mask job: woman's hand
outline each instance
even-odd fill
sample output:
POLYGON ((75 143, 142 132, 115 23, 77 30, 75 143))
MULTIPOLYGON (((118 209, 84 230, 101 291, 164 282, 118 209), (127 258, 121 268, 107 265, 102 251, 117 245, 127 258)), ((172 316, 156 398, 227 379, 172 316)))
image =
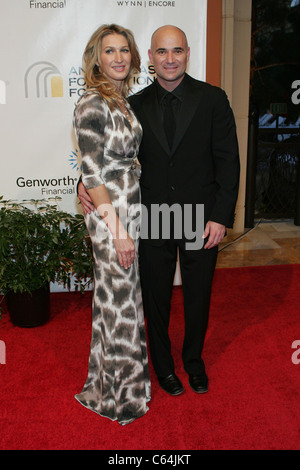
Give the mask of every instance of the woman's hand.
POLYGON ((78 197, 80 200, 83 210, 86 214, 89 214, 95 210, 92 200, 90 196, 86 190, 84 185, 81 181, 78 185, 78 197))
POLYGON ((126 269, 128 269, 133 263, 135 256, 135 246, 133 240, 128 233, 119 219, 113 206, 106 188, 104 184, 88 190, 88 194, 102 219, 105 223, 112 235, 114 244, 120 265, 126 269))
POLYGON ((117 254, 120 265, 127 269, 133 264, 135 257, 135 248, 134 243, 132 239, 126 231, 125 229, 121 230, 117 237, 115 237, 113 241, 117 254))

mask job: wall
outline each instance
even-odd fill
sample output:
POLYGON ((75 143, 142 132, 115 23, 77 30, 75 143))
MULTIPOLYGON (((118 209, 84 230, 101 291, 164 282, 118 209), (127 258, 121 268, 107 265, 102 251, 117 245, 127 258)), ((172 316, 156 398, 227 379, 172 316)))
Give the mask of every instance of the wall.
POLYGON ((223 0, 222 19, 222 57, 221 86, 226 91, 232 106, 236 120, 241 162, 240 190, 236 208, 236 217, 233 231, 238 233, 243 232, 245 223, 245 199, 246 177, 248 134, 249 96, 250 62, 251 28, 251 14, 252 0, 223 0))

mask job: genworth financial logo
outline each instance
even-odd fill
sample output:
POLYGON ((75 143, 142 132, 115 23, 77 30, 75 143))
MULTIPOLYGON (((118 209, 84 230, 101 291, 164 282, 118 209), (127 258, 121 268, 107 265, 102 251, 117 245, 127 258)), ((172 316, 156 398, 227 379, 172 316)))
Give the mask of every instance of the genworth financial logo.
POLYGON ((26 178, 20 175, 16 180, 16 185, 20 188, 24 189, 31 188, 35 188, 40 190, 42 196, 58 196, 71 194, 75 194, 78 178, 74 177, 67 176, 59 178, 26 178))
MULTIPOLYGON (((46 177, 36 178, 27 178, 23 176, 18 176, 16 179, 16 184, 19 189, 24 190, 30 189, 35 188, 33 189, 39 190, 42 197, 63 196, 76 194, 76 190, 78 182, 78 176, 73 176, 67 175, 67 176, 55 178, 57 177, 50 178, 46 177)), ((71 153, 67 156, 68 160, 68 165, 72 167, 73 172, 76 173, 82 170, 81 160, 79 151, 76 147, 76 149, 71 151, 71 153)))

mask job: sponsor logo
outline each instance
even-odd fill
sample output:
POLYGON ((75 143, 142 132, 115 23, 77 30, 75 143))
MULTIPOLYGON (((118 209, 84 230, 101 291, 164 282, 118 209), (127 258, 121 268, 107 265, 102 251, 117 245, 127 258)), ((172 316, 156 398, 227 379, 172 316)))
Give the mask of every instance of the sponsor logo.
MULTIPOLYGON (((69 71, 67 78, 62 76, 61 72, 53 63, 46 61, 38 61, 29 66, 25 73, 24 80, 25 98, 56 98, 66 96, 76 99, 83 95, 86 90, 86 84, 82 67, 78 66, 72 66, 69 71), (64 89, 67 90, 64 94, 64 89)), ((155 71, 153 65, 147 67, 142 65, 140 74, 132 77, 131 84, 132 90, 135 92, 144 87, 151 84, 154 80, 155 71)), ((0 103, 1 101, 1 87, 0 89, 0 103)), ((5 84, 2 86, 5 88, 5 84)))
POLYGON ((54 1, 40 2, 32 0, 30 0, 29 3, 29 8, 32 9, 53 9, 66 8, 67 6, 67 2, 66 0, 60 1, 54 1))
POLYGON ((68 81, 69 93, 69 97, 73 97, 74 95, 80 97, 84 93, 86 88, 85 87, 86 85, 83 74, 84 73, 82 68, 73 66, 70 70, 69 72, 68 81))
POLYGON ((174 0, 116 0, 116 2, 117 6, 124 7, 145 7, 143 8, 152 7, 175 7, 176 5, 176 1, 174 0))
MULTIPOLYGON (((64 80, 60 71, 56 65, 47 61, 38 61, 29 66, 25 73, 24 79, 25 97, 29 98, 33 97, 38 98, 56 98, 64 96, 64 80)), ((85 81, 83 75, 83 71, 81 67, 72 66, 70 70, 67 83, 68 83, 68 91, 67 93, 69 97, 77 96, 78 97, 84 93, 85 89, 85 81)))
POLYGON ((79 163, 79 150, 77 149, 74 150, 76 151, 71 151, 71 152, 68 159, 70 164, 72 168, 73 169, 77 171, 82 170, 82 164, 79 163))
POLYGON ((137 91, 135 87, 143 88, 146 86, 150 85, 154 80, 155 71, 153 65, 149 65, 148 67, 142 66, 141 65, 141 70, 139 75, 135 75, 132 77, 131 84, 130 84, 133 89, 134 93, 135 92, 137 91))
POLYGON ((16 185, 20 188, 24 189, 29 188, 39 188, 42 196, 56 196, 61 195, 76 194, 76 189, 78 178, 74 177, 67 176, 59 178, 38 178, 32 179, 19 176, 16 180, 16 185))
POLYGON ((55 65, 50 62, 44 61, 40 61, 34 63, 27 69, 24 77, 25 97, 28 98, 33 95, 38 98, 44 97, 45 98, 51 96, 52 98, 63 97, 63 80, 61 74, 59 70, 55 65))
MULTIPOLYGON (((69 97, 80 97, 86 90, 86 84, 84 78, 84 72, 82 68, 73 66, 69 72, 68 81, 69 97)), ((136 92, 140 89, 151 84, 154 80, 155 71, 153 65, 149 65, 148 67, 144 66, 141 66, 141 71, 139 75, 135 75, 132 77, 130 85, 133 91, 136 92)))

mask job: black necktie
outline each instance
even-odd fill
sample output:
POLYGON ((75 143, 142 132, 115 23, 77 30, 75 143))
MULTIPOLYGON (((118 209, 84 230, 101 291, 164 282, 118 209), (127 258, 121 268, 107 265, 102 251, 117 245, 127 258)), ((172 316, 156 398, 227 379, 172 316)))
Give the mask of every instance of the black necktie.
POLYGON ((164 123, 164 128, 170 148, 172 147, 176 124, 173 108, 173 101, 177 98, 171 93, 167 93, 164 99, 164 117, 163 115, 164 123))

